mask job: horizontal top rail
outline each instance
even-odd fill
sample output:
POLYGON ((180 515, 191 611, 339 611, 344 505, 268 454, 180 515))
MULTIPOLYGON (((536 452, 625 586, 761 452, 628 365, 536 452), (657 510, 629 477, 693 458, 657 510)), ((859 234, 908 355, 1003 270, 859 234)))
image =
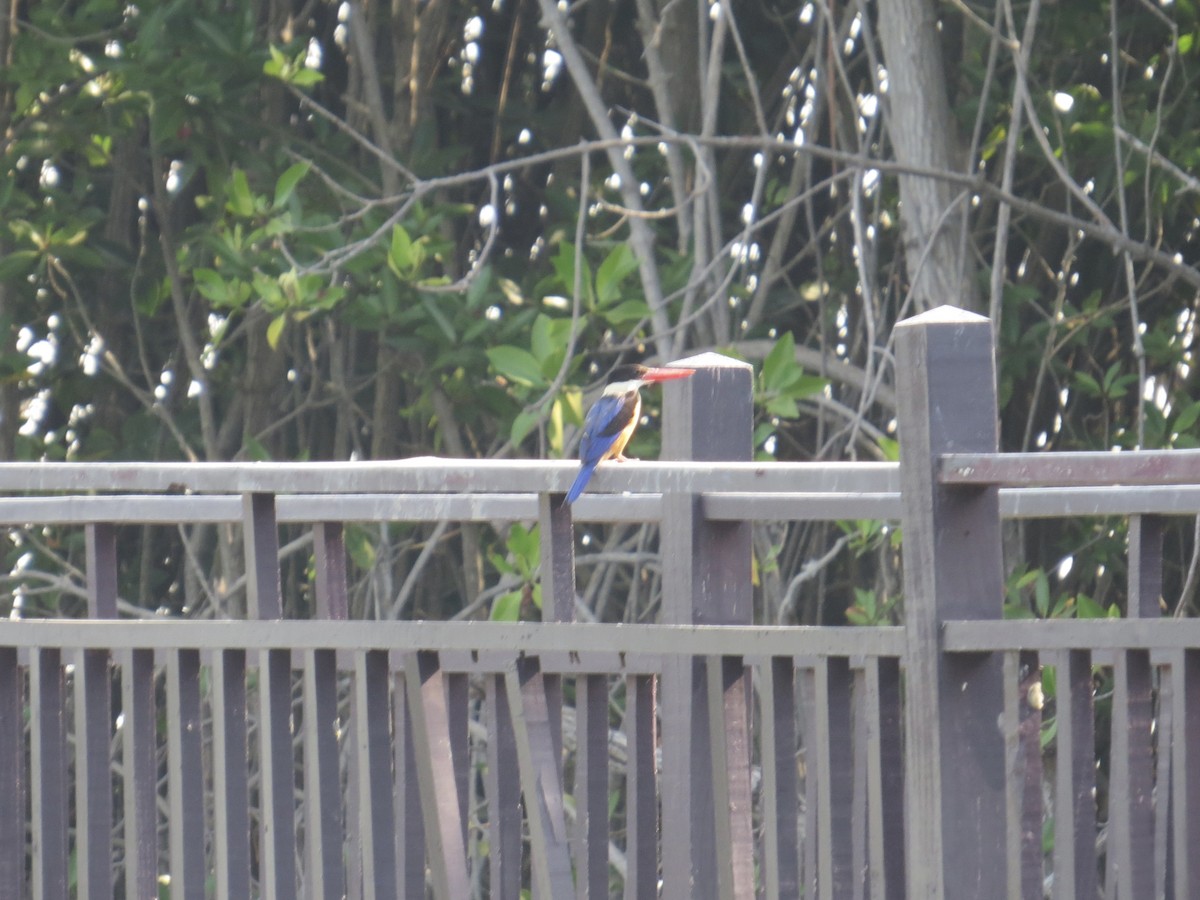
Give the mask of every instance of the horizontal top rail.
MULTIPOLYGON (((276 499, 276 518, 280 523, 301 524, 320 522, 537 521, 539 505, 535 494, 427 493, 279 494, 276 499)), ((96 523, 166 525, 236 523, 245 517, 240 495, 231 494, 134 494, 27 496, 0 497, 0 526, 96 523)), ((701 511, 706 519, 718 521, 832 521, 852 519, 901 520, 901 495, 894 491, 813 491, 769 493, 743 492, 701 493, 701 511)), ((1200 485, 1192 487, 1102 487, 1000 489, 1000 513, 1007 518, 1039 518, 1145 514, 1200 515, 1200 485)), ((662 515, 662 494, 653 493, 618 495, 588 493, 571 507, 575 522, 657 523, 662 515)))
POLYGON ((1039 651, 1066 650, 1175 650, 1200 648, 1200 619, 1155 619, 1123 618, 1119 619, 1071 620, 952 620, 944 622, 942 628, 942 647, 949 652, 989 652, 1022 650, 1039 651))
MULTIPOLYGON (((579 472, 578 461, 516 460, 479 460, 423 457, 392 461, 280 463, 0 463, 0 492, 46 492, 297 493, 518 493, 565 492, 579 472)), ((594 493, 627 491, 642 493, 721 491, 775 492, 794 491, 890 491, 899 489, 899 469, 896 463, 629 462, 619 465, 601 465, 588 487, 594 493)))
POLYGON ((939 460, 938 477, 943 484, 976 485, 997 485, 1013 487, 1111 485, 1200 485, 1200 449, 1151 451, 1024 453, 989 454, 957 453, 943 455, 939 460))
POLYGON ((902 656, 906 642, 903 627, 664 625, 655 624, 521 623, 345 620, 112 620, 32 619, 0 622, 0 646, 26 647, 154 649, 341 650, 386 650, 412 652, 428 650, 479 651, 501 650, 532 655, 567 651, 668 656, 813 656, 902 656))

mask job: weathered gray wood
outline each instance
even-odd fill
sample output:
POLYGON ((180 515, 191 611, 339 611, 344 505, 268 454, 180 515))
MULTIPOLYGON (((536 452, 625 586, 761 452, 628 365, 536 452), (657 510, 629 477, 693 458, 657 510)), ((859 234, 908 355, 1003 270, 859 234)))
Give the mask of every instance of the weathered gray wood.
POLYGON ((1040 687, 1041 673, 1037 654, 1012 652, 1004 654, 1005 705, 1004 716, 1004 732, 1010 764, 1007 798, 1008 852, 1008 883, 1017 887, 1018 895, 1026 900, 1042 900, 1044 895, 1043 876, 1042 825, 1043 821, 1041 739, 1041 709, 1031 704, 1031 692, 1040 687))
POLYGON ((1195 486, 1200 464, 1200 450, 1086 451, 1047 453, 1034 452, 997 454, 994 450, 978 451, 956 447, 948 448, 936 468, 936 477, 944 484, 960 484, 1057 487, 1095 485, 1161 486, 1171 484, 1195 486))
MULTIPOLYGON (((64 703, 65 695, 61 651, 55 647, 34 650, 30 662, 30 726, 32 881, 33 895, 48 900, 66 900, 68 893, 68 834, 67 755, 64 703)), ((18 728, 19 719, 2 726, 6 728, 18 728)))
POLYGON ((281 619, 282 615, 280 573, 278 560, 279 546, 274 495, 262 493, 249 493, 243 497, 243 530, 246 565, 246 582, 247 612, 249 617, 259 619, 281 619))
POLYGON ((865 685, 863 701, 867 726, 868 856, 868 883, 872 900, 900 900, 904 897, 905 871, 903 742, 902 735, 903 710, 901 692, 900 661, 895 658, 869 656, 865 661, 865 685))
POLYGON ((219 900, 237 900, 250 895, 250 839, 247 747, 246 650, 233 648, 214 651, 211 662, 213 730, 213 780, 214 840, 213 853, 216 876, 216 895, 219 900))
POLYGON ((125 892, 127 900, 158 900, 157 869, 158 864, 156 725, 154 654, 152 649, 132 649, 125 654, 121 668, 124 823, 125 892))
MULTIPOLYGON (((391 461, 277 463, 273 462, 235 463, 0 463, 0 492, 113 492, 286 494, 302 484, 306 494, 369 493, 529 494, 566 492, 578 472, 578 462, 566 460, 479 460, 422 457, 391 461)), ((889 463, 784 463, 724 462, 720 455, 668 463, 632 461, 624 465, 600 466, 589 485, 589 491, 599 494, 629 491, 637 493, 720 491, 883 491, 896 489, 896 465, 889 463)), ((727 373, 740 367, 750 378, 751 366, 712 353, 690 361, 701 368, 722 367, 727 373)), ((721 427, 726 412, 738 406, 725 406, 723 402, 695 409, 692 416, 721 415, 721 427)), ((669 398, 685 384, 699 383, 693 378, 668 383, 663 390, 669 398)), ((327 521, 328 517, 316 513, 309 521, 327 521)), ((750 430, 735 439, 750 441, 750 430)), ((733 434, 740 429, 723 426, 733 434)))
MULTIPOLYGON (((0 729, 0 884, 8 885, 16 897, 23 896, 27 886, 26 861, 26 815, 25 811, 27 779, 25 773, 24 728, 6 727, 0 729)), ((10 646, 0 646, 0 722, 20 722, 25 705, 24 677, 19 664, 17 648, 10 646)))
POLYGON ((951 653, 989 652, 1007 650, 1080 650, 1103 651, 1133 649, 1165 651, 1200 647, 1200 619, 1139 619, 1053 620, 1007 620, 998 622, 955 620, 944 622, 942 629, 942 646, 951 653))
POLYGON ((303 679, 303 745, 305 800, 304 804, 306 847, 306 885, 309 896, 317 900, 342 897, 345 893, 343 827, 337 735, 339 728, 336 654, 329 650, 306 650, 304 656, 303 679))
POLYGON ((296 866, 294 760, 291 720, 291 663, 289 650, 272 649, 261 653, 259 669, 259 722, 258 734, 260 777, 259 781, 261 853, 260 882, 265 900, 285 900, 296 896, 296 866))
POLYGON ((200 698, 200 656, 198 651, 185 649, 171 652, 167 667, 167 714, 169 818, 169 848, 172 895, 189 900, 204 900, 206 874, 204 828, 204 771, 203 767, 200 698))
POLYGON ((755 896, 754 836, 752 826, 752 802, 749 767, 738 762, 750 759, 750 729, 748 701, 749 675, 747 667, 741 657, 710 657, 706 662, 710 735, 717 857, 718 893, 723 898, 750 900, 755 896))
POLYGON ((940 624, 948 618, 999 619, 1003 590, 998 491, 989 485, 954 488, 939 482, 939 456, 951 452, 994 453, 999 442, 991 324, 984 318, 943 306, 903 322, 896 327, 898 416, 901 444, 901 477, 905 500, 903 547, 907 636, 906 772, 908 891, 910 897, 943 898, 966 888, 978 900, 1008 897, 1005 857, 1005 744, 996 726, 1003 708, 1002 664, 999 656, 965 657, 941 653, 940 624))
MULTIPOLYGON (((31 619, 19 621, 0 620, 0 646, 56 646, 64 650, 97 647, 151 649, 160 648, 280 650, 330 649, 334 650, 377 649, 404 652, 435 649, 466 652, 496 650, 532 655, 577 653, 626 654, 643 667, 658 658, 734 654, 753 659, 787 655, 832 656, 902 656, 904 649, 904 629, 894 626, 855 628, 812 626, 619 625, 605 624, 399 621, 225 620, 136 620, 104 621, 31 619)), ((998 634, 1019 633, 1021 642, 1011 648, 1039 649, 1041 645, 1029 642, 1042 632, 1013 627, 1040 624, 1061 641, 1072 640, 1075 627, 1102 646, 1143 646, 1152 635, 1164 647, 1200 646, 1200 620, 1116 624, 1109 621, 996 622, 998 634)), ((990 633, 989 626, 977 634, 981 642, 990 633)), ((957 623, 949 623, 946 631, 958 633, 957 623)), ((977 632, 967 629, 974 642, 977 632)))
MULTIPOLYGON (((711 759, 708 686, 702 660, 677 659, 664 665, 662 812, 664 835, 690 835, 690 841, 672 840, 665 845, 662 863, 665 897, 714 898, 719 887, 711 759)), ((705 520, 698 496, 683 485, 669 487, 664 494, 661 545, 663 561, 663 622, 683 624, 744 624, 752 621, 750 522, 718 522, 705 520)), ((663 393, 663 460, 681 461, 750 460, 752 452, 752 369, 747 364, 710 353, 679 362, 696 371, 690 378, 666 383, 663 393)), ((749 759, 729 758, 729 767, 749 766, 749 759)), ((792 483, 780 489, 803 490, 803 485, 792 483)), ((750 816, 750 809, 738 809, 736 815, 750 816)), ((730 826, 738 834, 743 830, 740 823, 730 826)), ((726 647, 714 656, 733 652, 726 647)))
MULTIPOLYGON (((75 671, 75 804, 78 887, 80 900, 111 900, 113 893, 113 787, 111 758, 112 731, 110 654, 106 649, 79 650, 75 671)), ((0 884, 6 883, 0 873, 0 884)))
POLYGON ((1130 518, 1129 525, 1128 617, 1153 619, 1161 615, 1164 520, 1159 516, 1138 515, 1130 518))
POLYGON ((636 675, 626 678, 626 700, 624 726, 627 742, 626 787, 626 843, 625 848, 627 867, 624 900, 656 897, 658 880, 658 817, 656 787, 656 727, 655 680, 654 676, 636 675))

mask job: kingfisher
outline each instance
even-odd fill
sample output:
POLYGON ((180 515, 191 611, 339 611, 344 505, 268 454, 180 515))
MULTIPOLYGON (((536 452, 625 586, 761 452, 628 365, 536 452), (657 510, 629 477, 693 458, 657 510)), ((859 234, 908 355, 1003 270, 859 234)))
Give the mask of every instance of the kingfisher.
POLYGON ((611 459, 621 462, 626 460, 623 452, 639 422, 641 409, 640 388, 647 384, 684 378, 693 374, 695 370, 686 368, 656 368, 633 364, 617 366, 609 375, 601 396, 586 414, 580 448, 581 469, 566 496, 567 504, 573 503, 583 491, 599 462, 611 459))

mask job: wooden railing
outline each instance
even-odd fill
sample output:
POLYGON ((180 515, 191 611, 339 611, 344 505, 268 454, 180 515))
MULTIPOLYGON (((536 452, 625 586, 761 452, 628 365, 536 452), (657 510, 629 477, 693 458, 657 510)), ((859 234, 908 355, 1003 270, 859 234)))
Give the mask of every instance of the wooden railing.
POLYGON ((955 897, 1200 896, 1200 871, 1188 853, 1200 831, 1200 629, 1192 622, 1157 622, 1163 516, 1200 513, 1200 457, 1193 453, 998 455, 991 324, 947 308, 905 322, 896 333, 901 464, 761 464, 750 461, 751 371, 711 354, 691 360, 697 375, 665 386, 663 462, 603 466, 573 509, 560 501, 577 468, 571 462, 420 460, 346 464, 0 464, 0 521, 14 525, 77 524, 87 537, 87 619, 0 622, 0 895, 155 898, 168 882, 171 897, 518 897, 524 888, 537 897, 955 897), (348 523, 432 520, 541 522, 543 623, 349 621, 344 526, 348 523), (891 519, 904 525, 904 626, 866 628, 767 627, 751 624, 751 525, 753 521, 891 519), (1002 622, 1001 517, 1130 515, 1130 617, 1122 621, 1002 622), (118 527, 132 523, 238 523, 244 535, 246 618, 207 620, 117 618, 118 527), (660 522, 663 599, 660 625, 575 623, 575 521, 660 522), (284 619, 278 534, 281 523, 311 525, 316 619, 284 619), (1055 666, 1057 734, 1043 754, 1042 667, 1055 666), (1098 716, 1092 678, 1111 671, 1115 685, 1108 722, 1098 716), (1113 746, 1097 775, 1095 739, 1109 727, 1113 746))

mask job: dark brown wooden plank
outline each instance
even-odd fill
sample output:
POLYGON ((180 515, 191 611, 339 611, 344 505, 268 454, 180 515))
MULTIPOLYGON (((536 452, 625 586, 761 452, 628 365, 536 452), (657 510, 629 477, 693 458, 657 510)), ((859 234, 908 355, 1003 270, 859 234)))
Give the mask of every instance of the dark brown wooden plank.
POLYGON ((579 676, 575 681, 576 743, 574 796, 576 815, 574 851, 576 897, 591 900, 608 900, 608 853, 609 833, 608 810, 609 789, 608 778, 608 679, 603 675, 579 676))
POLYGON ((237 900, 250 895, 250 839, 247 747, 246 652, 240 648, 216 651, 211 660, 213 732, 213 799, 214 821, 213 854, 216 879, 216 896, 221 900, 237 900))
POLYGON ((366 897, 388 898, 396 895, 396 863, 395 859, 391 735, 388 662, 386 651, 367 651, 356 655, 355 663, 356 721, 354 725, 360 783, 360 833, 362 840, 363 891, 366 897))
POLYGON ((166 725, 168 749, 169 833, 170 872, 173 900, 176 896, 189 900, 204 900, 207 870, 205 858, 205 819, 200 696, 200 655, 198 650, 172 650, 167 657, 167 706, 166 725))
POLYGON ((904 895, 904 833, 902 707, 899 659, 869 657, 865 660, 863 704, 867 728, 868 856, 868 883, 872 900, 900 900, 904 895))
POLYGON ((449 900, 470 895, 458 784, 453 764, 449 720, 443 674, 435 653, 418 652, 405 659, 405 683, 408 694, 425 829, 425 836, 434 893, 438 900, 449 900))
POLYGON ((399 897, 420 897, 425 891, 426 856, 424 826, 422 818, 419 779, 405 673, 399 671, 393 675, 393 704, 395 796, 397 879, 399 897))
POLYGON ((310 897, 334 900, 345 895, 344 836, 337 735, 339 731, 337 669, 336 652, 331 650, 307 650, 304 657, 303 680, 303 743, 305 800, 304 804, 307 868, 305 879, 310 897))
POLYGON ((88 615, 92 618, 117 618, 117 599, 116 527, 111 523, 101 523, 90 523, 85 526, 85 544, 87 564, 87 583, 88 615))
POLYGON ((1175 680, 1175 711, 1176 729, 1171 749, 1172 769, 1173 878, 1176 898, 1200 897, 1200 861, 1194 851, 1200 836, 1200 648, 1181 652, 1179 659, 1181 670, 1175 680))
POLYGON ((530 869, 534 892, 545 898, 570 897, 574 889, 563 799, 561 756, 556 750, 543 680, 534 658, 518 659, 505 674, 505 686, 511 714, 531 849, 530 869))
POLYGON ((850 896, 854 886, 852 807, 854 774, 852 748, 851 687, 852 681, 848 659, 841 657, 820 659, 815 669, 815 728, 818 781, 817 841, 818 895, 823 900, 850 896))
POLYGON ((1108 853, 1115 862, 1117 880, 1121 898, 1153 897, 1155 828, 1154 815, 1153 674, 1148 652, 1137 650, 1119 654, 1113 668, 1113 694, 1108 853))
POLYGON ((1129 519, 1129 561, 1127 611, 1128 617, 1153 619, 1161 616, 1163 542, 1165 520, 1159 516, 1137 515, 1129 519))
MULTIPOLYGON (((718 884, 709 718, 708 686, 703 662, 677 658, 665 664, 662 678, 663 714, 662 829, 667 837, 662 858, 664 893, 670 896, 690 896, 699 900, 715 896, 718 884)), ((699 497, 683 485, 664 490, 660 544, 663 562, 663 623, 720 624, 750 623, 752 614, 750 522, 707 521, 699 497)), ((750 460, 752 455, 753 373, 749 365, 710 352, 678 363, 696 370, 692 377, 663 385, 663 461, 750 460)), ((736 651, 724 646, 712 652, 719 656, 736 651)), ((795 482, 782 490, 805 490, 805 486, 795 482)))
POLYGON ((800 893, 799 875, 798 786, 796 755, 797 742, 795 672, 792 659, 788 657, 772 657, 761 669, 757 682, 760 707, 762 754, 762 797, 764 826, 762 880, 767 900, 798 900, 800 893))
POLYGON ((654 676, 637 675, 626 678, 626 703, 624 725, 627 743, 626 780, 626 833, 625 850, 627 867, 624 896, 626 900, 656 897, 658 880, 658 808, 656 792, 657 773, 656 752, 656 680, 654 676))
POLYGON ((1012 651, 1004 656, 1005 686, 1004 732, 1012 767, 1009 774, 1007 805, 1009 883, 1018 886, 1019 895, 1026 900, 1042 900, 1044 895, 1042 837, 1043 825, 1041 737, 1041 673, 1037 654, 1012 651))
POLYGON ((279 544, 275 510, 275 498, 273 494, 257 492, 243 496, 243 538, 246 566, 247 614, 252 619, 282 619, 281 583, 278 558, 279 544))
MULTIPOLYGON (((67 755, 64 705, 65 695, 61 650, 52 646, 32 650, 30 661, 30 716, 32 883, 34 896, 51 900, 68 897, 68 830, 67 755)), ((16 723, 9 723, 4 727, 14 727, 16 723)))
MULTIPOLYGON (((113 727, 112 714, 112 688, 109 651, 101 649, 80 651, 75 671, 75 772, 76 846, 79 900, 110 900, 113 895, 113 785, 111 751, 113 727)), ((1 874, 0 883, 5 883, 1 874)))
POLYGON ((999 442, 992 326, 985 318, 943 306, 904 321, 896 326, 898 419, 900 431, 902 488, 905 502, 903 557, 906 630, 908 640, 906 690, 907 856, 908 894, 913 897, 939 897, 956 885, 970 885, 976 900, 1007 898, 1004 741, 996 726, 1003 711, 1003 672, 999 656, 962 657, 941 652, 941 624, 946 619, 1000 619, 1004 583, 997 488, 988 485, 952 486, 939 482, 939 459, 947 452, 995 453, 999 442))
POLYGON ((348 617, 348 606, 346 556, 343 525, 339 522, 318 522, 313 527, 315 583, 316 618, 344 620, 348 617))
POLYGON ((747 699, 750 691, 749 671, 740 657, 714 657, 707 660, 710 737, 712 752, 714 799, 714 831, 716 836, 718 892, 721 897, 751 900, 755 895, 755 874, 753 810, 750 782, 750 725, 747 699))
POLYGON ((259 667, 259 741, 261 848, 260 880, 267 895, 279 898, 292 897, 296 895, 296 866, 294 760, 291 720, 291 653, 285 650, 262 651, 259 667))
POLYGON ((125 653, 121 669, 124 821, 124 858, 126 897, 130 900, 157 898, 158 855, 156 725, 154 654, 152 650, 136 649, 125 653))
MULTIPOLYGON (((26 778, 23 728, 6 727, 0 729, 0 884, 8 885, 17 897, 24 895, 27 885, 26 854, 26 778)), ((0 646, 0 722, 20 722, 25 708, 24 676, 20 666, 16 647, 0 646)))
POLYGON ((1055 774, 1055 844, 1053 857, 1055 897, 1064 900, 1097 896, 1096 820, 1094 748, 1094 693, 1090 652, 1073 649, 1056 655, 1057 683, 1056 701, 1058 722, 1056 734, 1055 774))
POLYGON ((512 723, 504 675, 488 675, 485 702, 489 733, 487 749, 488 767, 485 778, 488 816, 489 880, 492 895, 499 900, 519 900, 522 876, 522 819, 520 803, 520 781, 512 723))

